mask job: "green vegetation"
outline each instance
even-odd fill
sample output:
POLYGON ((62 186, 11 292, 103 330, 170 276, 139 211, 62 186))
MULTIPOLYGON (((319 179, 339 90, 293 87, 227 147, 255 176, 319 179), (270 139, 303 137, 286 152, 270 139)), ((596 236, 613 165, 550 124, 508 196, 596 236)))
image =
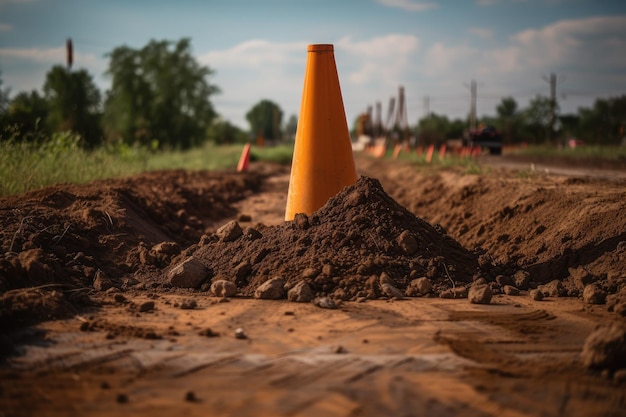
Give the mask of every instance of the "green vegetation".
MULTIPOLYGON (((229 145, 217 146, 210 142, 201 147, 185 150, 160 151, 144 147, 121 144, 114 146, 101 146, 90 151, 81 146, 79 136, 71 133, 56 133, 44 143, 19 141, 0 141, 0 196, 15 195, 50 185, 64 183, 83 183, 99 179, 132 175, 146 171, 169 169, 210 170, 235 169, 242 151, 242 145, 229 145)), ((276 147, 252 148, 251 159, 285 164, 290 162, 293 151, 293 145, 285 144, 276 147)))

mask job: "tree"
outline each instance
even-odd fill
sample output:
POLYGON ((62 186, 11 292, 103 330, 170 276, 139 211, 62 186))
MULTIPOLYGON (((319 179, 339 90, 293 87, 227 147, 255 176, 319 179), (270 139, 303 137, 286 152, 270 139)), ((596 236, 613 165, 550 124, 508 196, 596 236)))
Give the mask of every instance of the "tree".
POLYGON ((285 126, 285 132, 288 138, 292 140, 295 139, 296 131, 297 133, 297 126, 298 120, 296 115, 291 115, 288 120, 285 126))
POLYGON ((225 120, 219 118, 212 123, 207 132, 208 139, 219 145, 225 144, 244 143, 248 140, 248 135, 238 127, 225 120))
POLYGON ((250 125, 251 133, 255 135, 261 135, 266 139, 278 139, 281 137, 281 133, 280 129, 283 113, 279 106, 272 101, 264 99, 255 105, 247 112, 246 117, 250 125))
POLYGON ((591 109, 579 109, 579 130, 577 134, 579 138, 591 143, 606 144, 619 144, 624 136, 624 132, 626 129, 626 95, 605 99, 597 99, 591 109))
POLYGON ((466 123, 459 119, 457 119, 450 121, 447 116, 434 113, 430 113, 429 115, 419 120, 417 125, 418 137, 418 144, 423 146, 432 144, 439 145, 443 143, 448 139, 461 138, 466 124, 466 123))
POLYGON ((27 141, 43 137, 50 133, 45 122, 48 115, 48 103, 35 89, 29 93, 25 92, 21 92, 12 99, 4 116, 2 122, 3 126, 11 129, 12 133, 8 132, 10 137, 20 140, 27 141))
POLYGON ((496 125, 502 134, 505 143, 511 143, 516 135, 519 124, 518 106, 517 103, 513 97, 504 97, 496 107, 496 111, 498 117, 496 125))
POLYGON ((200 65, 190 53, 190 40, 185 38, 175 43, 170 41, 151 41, 141 49, 135 49, 125 46, 116 48, 109 54, 110 60, 107 72, 112 78, 112 86, 106 98, 104 118, 107 137, 112 140, 122 140, 128 143, 136 143, 147 144, 155 140, 162 145, 185 149, 199 144, 206 140, 207 131, 216 114, 210 100, 211 96, 219 92, 219 88, 209 83, 207 78, 215 72, 208 67, 200 65))
MULTIPOLYGON (((528 108, 524 110, 523 115, 525 133, 530 142, 537 143, 544 142, 552 138, 551 125, 551 113, 553 104, 551 98, 543 97, 538 95, 530 101, 528 108)), ((555 104, 554 110, 555 114, 558 112, 558 108, 555 104)))
POLYGON ((48 103, 49 113, 45 122, 51 131, 71 131, 80 135, 87 146, 93 147, 101 140, 100 119, 100 106, 101 102, 100 93, 87 70, 72 71, 62 66, 56 65, 47 74, 43 90, 45 98, 48 103))

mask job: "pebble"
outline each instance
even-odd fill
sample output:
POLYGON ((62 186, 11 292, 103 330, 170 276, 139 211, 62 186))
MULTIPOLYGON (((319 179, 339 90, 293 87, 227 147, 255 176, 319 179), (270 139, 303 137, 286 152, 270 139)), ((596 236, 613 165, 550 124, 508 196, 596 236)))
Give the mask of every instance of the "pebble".
POLYGON ((142 303, 139 307, 139 312, 149 312, 154 310, 155 306, 155 305, 154 301, 149 301, 142 303))
POLYGON ((398 289, 392 285, 388 283, 383 283, 381 286, 381 290, 382 290, 384 294, 393 299, 394 298, 400 300, 404 299, 403 293, 398 289))
POLYGON ((236 339, 247 339, 248 337, 244 330, 241 328, 237 328, 234 334, 236 339))
POLYGON ((337 309, 338 307, 334 300, 328 297, 319 297, 313 300, 313 304, 321 308, 332 309, 337 309))

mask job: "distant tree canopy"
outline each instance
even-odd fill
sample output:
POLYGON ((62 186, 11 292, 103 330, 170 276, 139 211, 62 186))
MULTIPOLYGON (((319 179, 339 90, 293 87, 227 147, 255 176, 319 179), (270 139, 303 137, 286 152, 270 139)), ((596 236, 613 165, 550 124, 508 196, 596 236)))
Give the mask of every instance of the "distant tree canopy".
POLYGON ((128 143, 148 144, 154 140, 158 140, 159 145, 177 148, 188 148, 199 144, 206 140, 208 128, 216 115, 209 98, 220 91, 217 87, 209 83, 207 79, 214 71, 207 67, 199 64, 191 54, 189 39, 183 39, 175 43, 168 41, 152 41, 139 50, 124 46, 116 48, 109 54, 110 60, 107 72, 112 78, 112 85, 105 102, 104 121, 107 139, 112 140, 121 140, 128 143))
POLYGON ((281 138, 281 124, 283 113, 279 106, 275 103, 269 100, 263 99, 255 105, 247 112, 246 117, 250 125, 251 133, 255 135, 261 135, 266 139, 277 139, 281 138))
POLYGON ((3 124, 24 135, 23 140, 27 141, 33 139, 37 136, 46 135, 51 132, 46 123, 49 110, 48 102, 35 89, 29 93, 25 92, 18 93, 11 101, 3 121, 3 124))
MULTIPOLYGON (((46 124, 51 131, 71 131, 80 135, 88 147, 97 145, 101 140, 100 119, 100 106, 101 102, 100 93, 94 83, 90 74, 85 70, 72 71, 62 66, 56 65, 48 72, 44 86, 44 96, 48 106, 48 112, 46 120, 46 124)), ((33 111, 40 111, 44 109, 37 109, 37 97, 33 94, 29 100, 34 107, 33 111)))
POLYGON ((226 144, 243 143, 248 140, 248 134, 229 122, 218 117, 212 123, 208 130, 208 139, 214 143, 219 145, 226 144))

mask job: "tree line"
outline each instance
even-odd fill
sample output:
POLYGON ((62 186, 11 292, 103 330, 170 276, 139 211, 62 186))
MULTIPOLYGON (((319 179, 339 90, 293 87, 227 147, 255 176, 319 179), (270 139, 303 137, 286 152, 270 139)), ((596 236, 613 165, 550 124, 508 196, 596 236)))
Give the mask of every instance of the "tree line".
MULTIPOLYGON (((559 106, 549 98, 538 95, 530 101, 526 108, 520 108, 514 97, 504 97, 496 107, 496 116, 483 116, 478 122, 495 127, 500 131, 504 143, 555 144, 562 143, 571 138, 581 139, 590 144, 607 145, 617 145, 622 144, 626 135, 626 95, 605 99, 596 99, 592 108, 580 108, 577 114, 559 114, 559 106)), ((461 138, 469 125, 469 121, 460 119, 450 120, 446 116, 433 113, 420 119, 415 127, 418 139, 421 143, 441 143, 448 139, 461 138)))
MULTIPOLYGON (((209 81, 215 70, 198 63, 191 53, 189 39, 185 38, 176 42, 152 40, 143 48, 118 47, 108 54, 109 64, 105 74, 111 78, 111 88, 103 94, 98 90, 91 75, 85 69, 75 70, 59 65, 52 67, 46 75, 42 91, 20 92, 12 98, 0 79, 0 140, 29 141, 44 141, 56 132, 70 132, 79 136, 85 148, 93 148, 102 144, 119 143, 165 149, 186 149, 211 141, 218 144, 247 142, 258 137, 273 140, 295 137, 297 118, 293 114, 283 125, 283 112, 274 101, 262 99, 246 113, 250 131, 244 131, 219 116, 210 100, 221 90, 209 81)), ((484 116, 478 122, 496 127, 501 133, 505 143, 551 143, 572 137, 583 139, 589 143, 612 145, 620 144, 626 134, 626 94, 613 98, 596 100, 592 108, 580 108, 577 114, 560 115, 558 104, 547 97, 537 96, 522 110, 513 97, 504 97, 496 107, 496 116, 484 116)), ((433 113, 422 118, 411 128, 420 143, 441 143, 448 139, 461 138, 470 122, 433 113)))
MULTIPOLYGON (((20 92, 10 99, 10 90, 3 87, 0 77, 0 140, 34 141, 45 140, 56 132, 71 132, 78 135, 86 148, 93 148, 104 143, 119 143, 169 149, 185 149, 200 145, 209 140, 219 143, 246 142, 251 136, 217 114, 211 100, 221 89, 209 81, 214 72, 211 68, 199 64, 191 54, 190 40, 185 38, 176 42, 152 40, 142 48, 136 49, 125 46, 118 47, 108 54, 109 62, 106 73, 111 79, 111 88, 103 94, 97 88, 91 75, 85 69, 75 70, 59 65, 52 67, 46 75, 42 95, 38 91, 20 92)), ((269 100, 262 100, 250 109, 246 116, 252 133, 270 139, 280 138, 283 113, 277 104, 269 100)))

